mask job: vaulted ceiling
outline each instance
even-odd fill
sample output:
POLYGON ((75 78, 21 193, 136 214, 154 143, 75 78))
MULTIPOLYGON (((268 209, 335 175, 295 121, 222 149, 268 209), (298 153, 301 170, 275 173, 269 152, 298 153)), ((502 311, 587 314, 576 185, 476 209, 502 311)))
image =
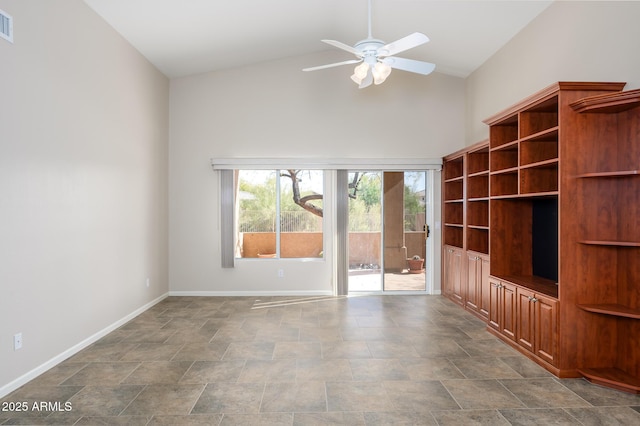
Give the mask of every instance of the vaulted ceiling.
MULTIPOLYGON (((320 39, 333 39, 351 45, 367 37, 367 0, 83 0, 169 78, 250 65, 270 60, 310 54, 335 49, 323 43, 320 39)), ((551 1, 495 1, 473 0, 466 1, 400 0, 372 0, 372 36, 389 43, 417 31, 426 34, 431 41, 398 56, 436 63, 436 72, 462 77, 468 76, 553 2, 551 1)), ((345 60, 353 58, 348 52, 342 52, 345 60)))

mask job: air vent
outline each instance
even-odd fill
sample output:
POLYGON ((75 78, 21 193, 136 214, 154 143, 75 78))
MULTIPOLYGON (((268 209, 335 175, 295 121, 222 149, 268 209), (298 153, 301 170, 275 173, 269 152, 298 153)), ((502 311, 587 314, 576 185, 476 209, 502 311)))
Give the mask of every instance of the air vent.
POLYGON ((5 39, 12 43, 13 43, 13 18, 2 10, 0 10, 0 37, 5 39))

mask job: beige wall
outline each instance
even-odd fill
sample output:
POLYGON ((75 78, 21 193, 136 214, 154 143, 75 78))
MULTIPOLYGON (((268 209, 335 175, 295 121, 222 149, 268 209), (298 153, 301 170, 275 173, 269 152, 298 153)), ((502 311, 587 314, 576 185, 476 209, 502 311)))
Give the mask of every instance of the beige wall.
POLYGON ((14 388, 21 380, 87 342, 96 334, 167 293, 167 206, 168 80, 80 0, 44 1, 0 0, 0 8, 14 17, 14 45, 0 39, 0 285, 0 396, 14 388), (23 349, 13 352, 13 334, 23 333, 23 349))
MULTIPOLYGON (((332 292, 331 240, 325 241, 325 260, 305 262, 284 259, 267 263, 249 259, 237 261, 234 269, 220 269, 218 186, 217 174, 211 170, 210 159, 216 157, 402 158, 415 157, 436 158, 464 146, 464 80, 436 73, 426 77, 395 70, 384 84, 361 90, 350 80, 351 68, 341 67, 310 73, 301 72, 302 68, 344 58, 330 52, 264 63, 250 67, 180 78, 171 80, 170 171, 170 289, 177 294, 184 292, 279 293, 332 292), (284 269, 284 277, 277 277, 278 269, 284 269)), ((333 218, 325 217, 326 235, 330 238, 334 230, 333 218)), ((327 192, 325 200, 330 203, 331 194, 327 192)))
POLYGON ((593 1, 556 1, 467 79, 467 110, 466 141, 468 145, 488 137, 488 128, 481 121, 557 81, 620 81, 628 83, 625 89, 640 89, 640 26, 637 21, 640 16, 640 2, 593 1))

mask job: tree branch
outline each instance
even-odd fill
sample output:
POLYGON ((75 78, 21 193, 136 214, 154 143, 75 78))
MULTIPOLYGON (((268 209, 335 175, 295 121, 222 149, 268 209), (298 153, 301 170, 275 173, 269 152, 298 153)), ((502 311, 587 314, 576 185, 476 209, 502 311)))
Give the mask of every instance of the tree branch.
POLYGON ((281 174, 282 176, 286 176, 290 178, 292 182, 293 201, 305 210, 319 217, 323 217, 323 209, 309 202, 309 201, 314 200, 323 200, 323 194, 314 194, 303 197, 300 196, 299 181, 297 175, 299 172, 299 170, 293 170, 289 169, 291 170, 287 170, 289 174, 281 174))

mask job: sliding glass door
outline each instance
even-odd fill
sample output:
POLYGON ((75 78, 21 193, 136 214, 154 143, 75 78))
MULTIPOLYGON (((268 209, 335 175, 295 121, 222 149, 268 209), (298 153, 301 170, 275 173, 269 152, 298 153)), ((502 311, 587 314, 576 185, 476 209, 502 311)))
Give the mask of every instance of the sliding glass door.
POLYGON ((430 264, 427 254, 427 208, 428 202, 427 171, 352 171, 348 173, 349 191, 348 220, 348 245, 349 259, 348 286, 349 292, 410 291, 426 292, 426 279, 425 268, 430 264))
POLYGON ((382 256, 383 248, 382 218, 383 200, 382 193, 383 173, 379 171, 354 171, 348 173, 349 187, 348 218, 348 240, 349 262, 348 287, 350 291, 381 291, 383 287, 383 260, 382 256))

